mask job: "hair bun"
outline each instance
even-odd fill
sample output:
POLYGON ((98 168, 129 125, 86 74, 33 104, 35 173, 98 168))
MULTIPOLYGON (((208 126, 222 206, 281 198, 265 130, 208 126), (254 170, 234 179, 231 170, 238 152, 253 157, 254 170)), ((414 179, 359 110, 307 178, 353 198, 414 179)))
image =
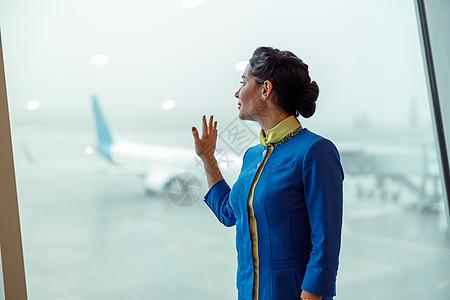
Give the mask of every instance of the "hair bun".
POLYGON ((262 84, 264 81, 268 80, 272 83, 275 97, 273 97, 274 103, 278 108, 290 115, 298 116, 299 114, 306 118, 310 117, 314 114, 316 107, 315 103, 318 97, 319 91, 317 83, 311 80, 308 69, 308 65, 290 51, 285 50, 281 51, 271 47, 258 47, 254 52, 252 57, 249 61, 250 65, 249 75, 253 76, 258 84, 262 84))
POLYGON ((316 102, 318 98, 319 93, 319 89, 317 84, 315 81, 311 81, 302 91, 298 104, 297 110, 303 117, 307 118, 311 117, 314 113, 316 108, 316 102))

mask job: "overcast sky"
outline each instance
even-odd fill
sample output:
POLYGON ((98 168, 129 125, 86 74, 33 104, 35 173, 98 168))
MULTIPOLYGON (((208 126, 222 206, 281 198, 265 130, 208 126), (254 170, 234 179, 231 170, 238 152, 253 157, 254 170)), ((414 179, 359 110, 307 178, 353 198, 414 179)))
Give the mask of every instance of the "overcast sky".
POLYGON ((162 121, 199 120, 202 114, 214 114, 219 118, 230 120, 237 115, 237 102, 234 96, 242 73, 234 68, 237 62, 248 60, 256 46, 265 45, 293 51, 309 65, 311 77, 319 83, 320 93, 316 115, 305 123, 315 126, 408 126, 414 121, 422 127, 429 123, 430 113, 414 4, 413 0, 347 0, 343 1, 327 0, 226 0, 206 0, 196 8, 184 8, 180 0, 162 1, 61 1, 1 0, 0 5, 0 16, 11 117, 13 124, 31 123, 84 123, 91 120, 89 99, 93 93, 97 94, 110 119, 120 122, 154 123, 162 121), (91 58, 103 53, 109 57, 108 63, 98 66, 92 65, 91 58), (30 101, 38 101, 40 105, 36 111, 26 111, 23 106, 30 101), (161 109, 161 103, 170 99, 175 106, 168 110, 161 109))

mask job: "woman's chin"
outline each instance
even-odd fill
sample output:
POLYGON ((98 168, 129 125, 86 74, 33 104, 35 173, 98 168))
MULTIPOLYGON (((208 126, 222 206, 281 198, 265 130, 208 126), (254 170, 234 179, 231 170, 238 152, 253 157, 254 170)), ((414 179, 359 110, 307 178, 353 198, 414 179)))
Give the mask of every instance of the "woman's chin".
POLYGON ((253 120, 252 116, 247 115, 241 111, 239 111, 238 118, 241 120, 254 121, 254 118, 253 120))

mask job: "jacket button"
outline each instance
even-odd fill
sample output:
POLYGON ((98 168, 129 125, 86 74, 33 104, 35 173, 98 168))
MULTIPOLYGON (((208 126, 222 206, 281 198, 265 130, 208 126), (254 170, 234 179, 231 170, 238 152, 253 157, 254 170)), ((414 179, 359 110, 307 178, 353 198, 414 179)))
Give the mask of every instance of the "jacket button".
POLYGON ((259 168, 261 164, 262 163, 258 163, 257 166, 257 168, 259 168))
POLYGON ((268 150, 264 150, 262 153, 262 156, 266 156, 265 155, 267 151, 268 150))

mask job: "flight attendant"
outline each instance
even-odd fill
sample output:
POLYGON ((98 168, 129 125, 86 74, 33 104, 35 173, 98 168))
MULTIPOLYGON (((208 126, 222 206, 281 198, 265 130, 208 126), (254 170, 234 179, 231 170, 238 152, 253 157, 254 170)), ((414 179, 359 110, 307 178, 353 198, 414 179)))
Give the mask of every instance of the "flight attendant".
POLYGON ((248 149, 243 156, 243 164, 238 179, 231 188, 223 178, 214 155, 217 138, 217 123, 211 115, 208 122, 203 115, 201 138, 196 128, 192 128, 196 152, 203 162, 206 173, 209 189, 204 200, 224 226, 236 226, 237 272, 238 300, 334 299, 341 237, 343 196, 342 192, 343 174, 338 151, 332 142, 303 127, 297 118, 300 115, 307 118, 314 114, 319 90, 315 81, 311 81, 307 65, 293 53, 268 47, 259 47, 254 52, 242 77, 241 86, 235 94, 240 119, 258 122, 261 127, 259 139, 260 143, 248 149))

